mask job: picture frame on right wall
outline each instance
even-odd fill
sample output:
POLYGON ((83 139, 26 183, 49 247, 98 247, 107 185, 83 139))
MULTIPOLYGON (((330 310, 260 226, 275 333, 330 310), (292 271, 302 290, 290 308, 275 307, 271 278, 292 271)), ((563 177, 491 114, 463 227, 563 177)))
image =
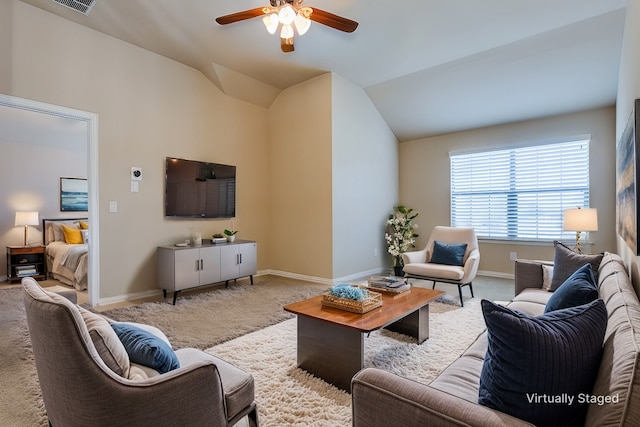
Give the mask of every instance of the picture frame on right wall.
POLYGON ((624 131, 616 146, 616 211, 617 219, 616 223, 617 233, 626 243, 632 252, 638 256, 638 215, 640 211, 637 176, 640 169, 639 164, 637 133, 636 128, 640 118, 640 99, 635 99, 633 110, 629 118, 624 131))

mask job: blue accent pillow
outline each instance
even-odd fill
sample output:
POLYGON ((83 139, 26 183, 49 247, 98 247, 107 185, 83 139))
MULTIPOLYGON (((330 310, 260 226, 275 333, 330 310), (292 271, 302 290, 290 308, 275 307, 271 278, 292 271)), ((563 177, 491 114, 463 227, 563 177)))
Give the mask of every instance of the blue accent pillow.
POLYGON ((559 287, 554 291, 545 308, 545 313, 556 310, 586 304, 598 299, 599 296, 595 278, 593 274, 591 264, 586 264, 575 272, 559 287))
POLYGON ((599 299, 588 304, 554 311, 535 317, 483 300, 481 302, 488 333, 488 347, 481 373, 478 404, 501 411, 539 426, 582 426, 589 406, 578 400, 580 393, 591 393, 601 359, 604 336, 607 324, 607 311, 603 301, 599 299))
POLYGON ((162 374, 180 367, 178 359, 172 348, 162 339, 134 325, 123 323, 112 323, 111 325, 120 340, 123 344, 129 356, 131 362, 150 367, 162 374))
POLYGON ((437 241, 434 241, 433 254, 431 258, 430 263, 458 266, 463 266, 464 257, 467 247, 467 243, 459 244, 449 244, 437 241))

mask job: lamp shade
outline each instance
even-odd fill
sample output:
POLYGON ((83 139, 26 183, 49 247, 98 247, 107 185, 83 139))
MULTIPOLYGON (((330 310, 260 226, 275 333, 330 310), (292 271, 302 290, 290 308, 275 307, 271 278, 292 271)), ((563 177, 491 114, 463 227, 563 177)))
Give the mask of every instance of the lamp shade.
POLYGON ((593 208, 574 208, 572 209, 568 209, 564 211, 564 217, 563 226, 566 231, 598 231, 597 209, 593 208))
POLYGON ((38 225, 38 212, 16 212, 15 217, 15 226, 33 226, 38 225))

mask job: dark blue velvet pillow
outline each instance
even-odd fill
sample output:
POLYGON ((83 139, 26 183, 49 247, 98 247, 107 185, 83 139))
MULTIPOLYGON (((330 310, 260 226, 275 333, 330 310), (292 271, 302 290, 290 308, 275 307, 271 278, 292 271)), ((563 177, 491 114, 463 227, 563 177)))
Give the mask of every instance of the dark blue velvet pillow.
POLYGON ((602 355, 602 348, 607 322, 607 314, 604 302, 600 298, 588 304, 554 311, 535 317, 498 305, 486 300, 481 302, 488 333, 488 347, 481 374, 478 403, 532 423, 539 427, 548 426, 582 426, 588 408, 587 404, 578 400, 581 393, 591 393, 602 355))
POLYGON ((575 272, 559 287, 554 291, 545 308, 545 313, 556 310, 586 304, 595 300, 599 297, 595 278, 590 264, 586 264, 575 272))
POLYGON ((129 356, 131 362, 150 367, 162 374, 180 367, 178 359, 175 353, 169 345, 162 339, 153 334, 134 325, 123 323, 112 323, 111 325, 120 340, 123 344, 129 356))
POLYGON ((429 263, 459 266, 463 266, 464 256, 467 248, 467 244, 449 244, 437 241, 434 241, 433 254, 429 263))

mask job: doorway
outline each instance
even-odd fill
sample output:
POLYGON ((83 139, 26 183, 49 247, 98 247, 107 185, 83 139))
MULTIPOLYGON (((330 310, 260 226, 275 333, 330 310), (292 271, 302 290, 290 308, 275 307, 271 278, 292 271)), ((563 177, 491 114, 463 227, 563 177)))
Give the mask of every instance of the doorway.
POLYGON ((89 230, 91 249, 89 253, 88 284, 88 297, 89 305, 93 307, 99 304, 99 243, 98 174, 98 115, 93 113, 25 99, 6 95, 0 94, 0 106, 11 108, 33 113, 34 115, 43 114, 75 121, 80 121, 86 123, 87 161, 88 199, 88 215, 92 225, 89 230))

